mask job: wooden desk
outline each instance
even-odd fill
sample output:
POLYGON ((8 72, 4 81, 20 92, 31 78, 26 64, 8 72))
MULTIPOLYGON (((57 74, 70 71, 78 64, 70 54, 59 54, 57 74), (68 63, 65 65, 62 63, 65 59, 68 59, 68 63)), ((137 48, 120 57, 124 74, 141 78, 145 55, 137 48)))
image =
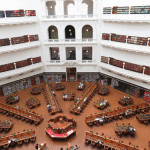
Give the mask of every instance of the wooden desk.
POLYGON ((33 87, 31 93, 33 95, 41 94, 41 90, 40 92, 39 88, 35 87, 33 87))
POLYGON ((39 100, 36 98, 32 98, 34 97, 30 98, 30 99, 26 101, 26 104, 30 107, 28 108, 33 108, 37 107, 41 104, 39 100))
POLYGON ((126 98, 121 98, 118 102, 119 104, 120 102, 120 104, 125 106, 126 105, 133 104, 133 99, 129 97, 124 97, 126 98))
POLYGON ((56 83, 55 88, 57 90, 63 90, 65 88, 63 84, 61 83, 56 83))
POLYGON ((14 96, 16 97, 10 96, 9 95, 6 99, 6 103, 10 104, 18 102, 20 100, 19 96, 14 96))
POLYGON ((12 128, 13 124, 13 121, 10 121, 4 120, 2 123, 0 119, 0 131, 4 131, 2 130, 8 131, 12 128))
POLYGON ((108 100, 102 99, 103 100, 99 99, 101 100, 97 100, 97 102, 94 102, 94 107, 98 108, 99 109, 103 109, 108 106, 109 106, 109 104, 108 100))
POLYGON ((59 112, 62 112, 62 110, 59 106, 58 102, 56 98, 56 95, 55 97, 51 89, 51 88, 48 83, 44 83, 44 93, 45 99, 47 103, 47 105, 50 105, 50 109, 49 107, 48 110, 51 114, 55 114, 59 112))
POLYGON ((102 88, 98 91, 98 94, 105 95, 107 95, 109 93, 109 89, 104 87, 102 88))
POLYGON ((63 100, 68 101, 74 100, 75 95, 74 92, 68 91, 67 92, 63 94, 63 100))
POLYGON ((80 114, 81 110, 85 107, 88 102, 94 95, 97 90, 97 89, 99 85, 98 83, 93 83, 84 94, 82 98, 80 99, 82 100, 77 101, 74 106, 73 105, 71 109, 70 107, 70 112, 76 114, 80 114))
POLYGON ((28 143, 30 139, 30 141, 35 141, 36 139, 36 137, 35 130, 31 130, 33 129, 29 130, 25 131, 25 130, 21 133, 19 132, 15 134, 13 134, 9 136, 7 136, 1 137, 0 143, 0 147, 7 148, 10 146, 14 145, 16 142, 18 145, 22 145, 23 141, 25 142, 23 143, 28 143), (11 141, 13 138, 13 143, 11 143, 11 141))
POLYGON ((136 117, 140 122, 141 123, 147 124, 150 119, 150 113, 146 113, 148 114, 142 114, 136 115, 136 117))

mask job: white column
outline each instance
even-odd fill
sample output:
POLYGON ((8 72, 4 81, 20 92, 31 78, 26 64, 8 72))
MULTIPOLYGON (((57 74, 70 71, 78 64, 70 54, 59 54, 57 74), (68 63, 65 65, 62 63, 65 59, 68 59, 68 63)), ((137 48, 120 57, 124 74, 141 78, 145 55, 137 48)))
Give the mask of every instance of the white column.
POLYGON ((110 58, 108 58, 108 66, 109 64, 110 58))
POLYGON ((125 63, 124 61, 123 64, 123 68, 124 70, 125 63))
POLYGON ((143 67, 143 75, 145 71, 145 67, 143 67))

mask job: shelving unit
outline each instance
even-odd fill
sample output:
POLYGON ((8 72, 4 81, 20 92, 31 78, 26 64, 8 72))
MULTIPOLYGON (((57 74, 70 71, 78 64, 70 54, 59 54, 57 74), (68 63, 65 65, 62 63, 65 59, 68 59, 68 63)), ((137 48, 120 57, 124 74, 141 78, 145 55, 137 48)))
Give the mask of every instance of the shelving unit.
POLYGON ((4 39, 0 39, 0 47, 3 46, 11 45, 10 44, 10 39, 8 38, 4 39))
POLYGON ((109 64, 108 63, 108 57, 102 56, 101 57, 101 62, 109 64))
POLYGON ((150 14, 150 6, 131 6, 130 13, 131 14, 150 14))
POLYGON ((111 7, 103 7, 103 14, 111 14, 111 7))
POLYGON ((125 7, 121 7, 115 6, 112 8, 112 14, 129 14, 129 6, 125 7))
POLYGON ((5 16, 5 15, 4 11, 0 11, 0 18, 4 18, 5 16))
POLYGON ((146 38, 142 37, 128 36, 127 43, 140 45, 144 45, 147 46, 147 42, 148 40, 146 36, 146 38))
POLYGON ((104 33, 102 33, 102 39, 105 40, 109 40, 109 38, 110 34, 104 33))

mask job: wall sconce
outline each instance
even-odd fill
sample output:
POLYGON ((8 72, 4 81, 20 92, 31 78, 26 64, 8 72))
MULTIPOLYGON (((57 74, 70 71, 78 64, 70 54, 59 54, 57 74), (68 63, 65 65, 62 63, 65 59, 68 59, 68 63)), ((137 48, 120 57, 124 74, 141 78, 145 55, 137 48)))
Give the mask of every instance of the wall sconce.
POLYGON ((49 7, 52 8, 52 6, 49 7))
POLYGON ((54 30, 51 31, 54 32, 54 30))
POLYGON ((31 58, 32 66, 33 64, 33 59, 31 58))
POLYGON ((53 52, 56 53, 56 51, 53 52))
POLYGON ((88 50, 85 51, 88 53, 88 50))
POLYGON ((15 68, 16 70, 16 63, 14 63, 15 68))
POLYGON ((124 61, 123 64, 123 68, 124 70, 125 63, 124 61))
POLYGON ((110 33, 109 40, 111 40, 111 35, 110 33))
POLYGON ((143 75, 145 71, 145 67, 143 67, 143 75))
POLYGON ((108 63, 109 65, 110 58, 108 58, 108 63))
POLYGON ((71 29, 68 30, 71 32, 71 29))
POLYGON ((71 50, 70 52, 72 52, 71 50))
POLYGON ((85 30, 88 32, 88 29, 85 30))

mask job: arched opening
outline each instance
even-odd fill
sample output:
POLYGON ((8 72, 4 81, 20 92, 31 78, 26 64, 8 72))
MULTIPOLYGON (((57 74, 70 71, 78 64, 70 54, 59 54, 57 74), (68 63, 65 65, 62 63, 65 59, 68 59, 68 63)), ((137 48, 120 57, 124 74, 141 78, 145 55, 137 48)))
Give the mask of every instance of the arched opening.
POLYGON ((82 47, 82 60, 92 60, 92 47, 82 47))
POLYGON ((46 1, 47 12, 48 10, 48 15, 57 15, 55 14, 55 10, 56 2, 54 1, 48 1, 47 3, 46 1))
POLYGON ((82 13, 81 11, 82 15, 87 15, 88 13, 88 5, 86 3, 82 3, 82 13))
POLYGON ((67 0, 65 1, 64 2, 64 15, 74 15, 75 13, 75 4, 73 0, 67 0))
POLYGON ((88 5, 87 9, 88 7, 88 13, 86 14, 93 14, 93 1, 91 0, 83 0, 82 3, 83 5, 84 3, 88 5))
POLYGON ((73 26, 69 25, 67 27, 66 25, 65 32, 65 38, 68 39, 75 39, 75 28, 73 26))
POLYGON ((82 29, 82 38, 93 38, 93 28, 89 25, 85 25, 82 29))
POLYGON ((55 26, 51 26, 48 28, 49 34, 49 39, 58 39, 58 31, 56 27, 55 26))

